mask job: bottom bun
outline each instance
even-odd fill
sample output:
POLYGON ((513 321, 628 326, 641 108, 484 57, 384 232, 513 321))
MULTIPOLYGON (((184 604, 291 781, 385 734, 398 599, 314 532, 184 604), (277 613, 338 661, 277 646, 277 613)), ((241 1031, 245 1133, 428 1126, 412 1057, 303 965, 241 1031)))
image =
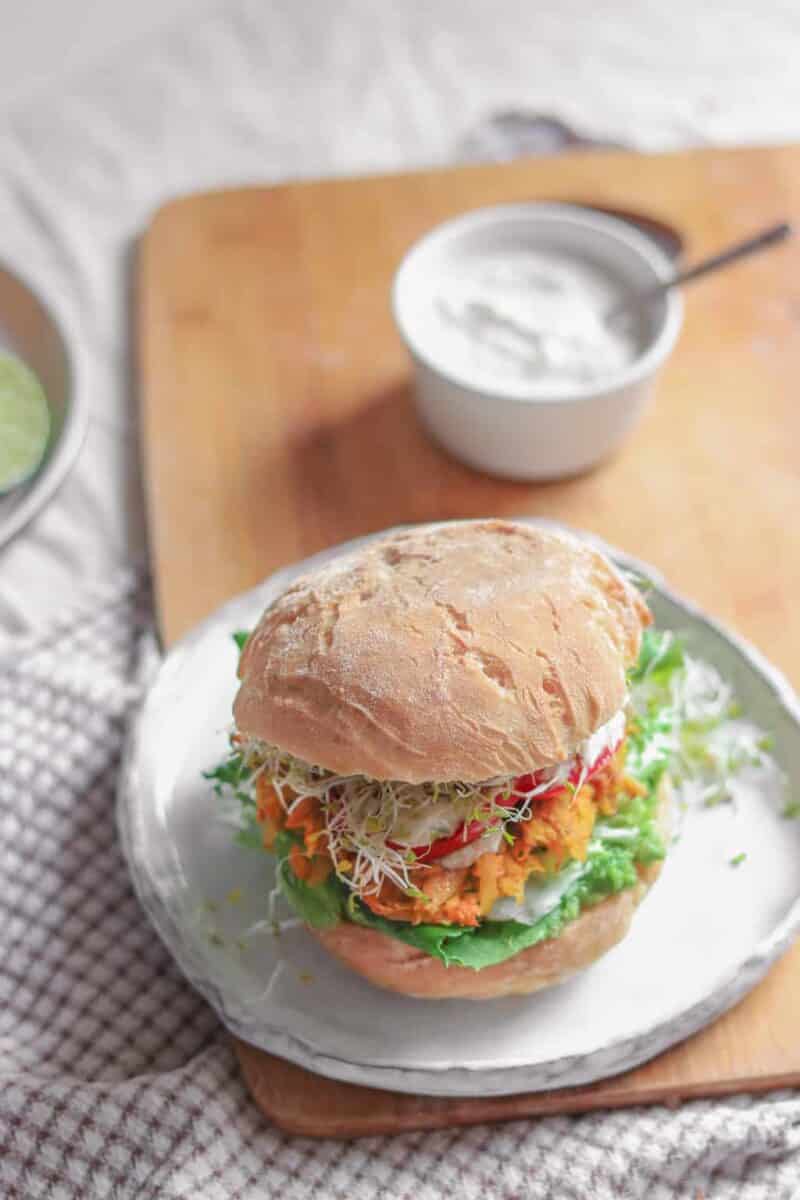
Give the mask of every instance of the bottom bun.
MULTIPOLYGON (((541 942, 502 962, 478 971, 460 966, 449 966, 419 949, 373 929, 345 922, 329 930, 310 930, 329 952, 376 986, 413 997, 428 999, 480 999, 527 994, 561 983, 590 965, 623 939, 628 931, 635 910, 660 872, 661 862, 638 867, 639 879, 635 885, 584 910, 558 937, 541 942)), ((661 786, 658 824, 663 836, 667 836, 671 790, 665 777, 661 786)))

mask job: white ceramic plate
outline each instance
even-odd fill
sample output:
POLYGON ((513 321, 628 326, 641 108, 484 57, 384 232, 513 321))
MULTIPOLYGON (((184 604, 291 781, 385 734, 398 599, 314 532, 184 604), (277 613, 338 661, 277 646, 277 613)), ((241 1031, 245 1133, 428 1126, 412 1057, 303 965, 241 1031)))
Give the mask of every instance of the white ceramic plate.
POLYGON ((45 303, 42 292, 0 264, 0 347, 17 355, 36 373, 44 389, 51 415, 51 437, 43 462, 33 477, 23 485, 0 497, 0 546, 6 543, 26 525, 52 496, 71 468, 83 443, 88 417, 88 401, 79 383, 76 355, 78 340, 66 338, 64 316, 55 317, 52 302, 45 303))
MULTIPOLYGON (((225 754, 237 658, 230 632, 253 626, 264 606, 301 570, 325 560, 333 551, 283 571, 221 609, 174 648, 157 674, 132 734, 121 787, 119 814, 124 848, 142 904, 186 974, 238 1036, 316 1071, 339 1079, 409 1092, 456 1096, 503 1094, 583 1083, 628 1069, 701 1028, 754 985, 800 930, 800 823, 781 818, 779 796, 757 795, 734 811, 728 805, 689 813, 657 885, 644 901, 624 942, 577 979, 538 996, 485 1002, 412 1000, 376 990, 333 961, 301 927, 275 938, 270 932, 247 936, 244 932, 263 916, 274 873, 270 857, 234 845, 231 827, 220 818, 220 804, 199 772, 225 754), (744 849, 748 860, 732 869, 730 859, 744 849)), ((776 736, 776 754, 794 787, 800 787, 800 707, 789 685, 761 656, 658 583, 650 598, 659 626, 682 631, 693 650, 715 665, 733 684, 748 715, 776 736)), ((612 550, 619 562, 653 573, 612 550)))

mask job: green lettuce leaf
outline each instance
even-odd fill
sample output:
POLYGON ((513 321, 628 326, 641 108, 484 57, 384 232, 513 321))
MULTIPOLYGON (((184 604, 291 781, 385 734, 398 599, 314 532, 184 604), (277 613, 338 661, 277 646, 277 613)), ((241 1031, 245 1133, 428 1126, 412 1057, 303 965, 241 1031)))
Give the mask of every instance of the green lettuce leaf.
POLYGON ((590 861, 587 869, 564 894, 556 907, 532 926, 514 921, 493 922, 487 921, 474 928, 437 925, 413 925, 385 920, 376 916, 358 902, 351 906, 348 915, 355 922, 378 930, 416 947, 450 965, 456 965, 479 970, 497 964, 542 941, 558 936, 567 924, 576 918, 583 909, 635 884, 638 877, 633 856, 627 848, 604 846, 590 861))
POLYGON ((288 857, 292 844, 302 842, 298 836, 284 830, 277 834, 274 848, 278 859, 277 882, 282 893, 290 905, 305 922, 314 928, 325 929, 336 925, 345 917, 346 887, 332 874, 320 884, 310 886, 295 875, 288 862, 288 857))
MULTIPOLYGON (((685 668, 685 655, 681 644, 669 631, 661 632, 649 629, 644 634, 639 658, 636 667, 629 672, 628 677, 634 699, 634 720, 629 731, 626 769, 652 792, 656 790, 675 753, 675 729, 680 719, 672 702, 670 686, 674 675, 685 668)), ((629 823, 639 823, 635 808, 630 813, 629 823)))
POLYGON ((666 680, 677 669, 683 667, 685 659, 683 648, 679 640, 670 631, 659 631, 651 628, 644 631, 639 657, 636 664, 628 673, 629 683, 634 684, 654 675, 666 680))

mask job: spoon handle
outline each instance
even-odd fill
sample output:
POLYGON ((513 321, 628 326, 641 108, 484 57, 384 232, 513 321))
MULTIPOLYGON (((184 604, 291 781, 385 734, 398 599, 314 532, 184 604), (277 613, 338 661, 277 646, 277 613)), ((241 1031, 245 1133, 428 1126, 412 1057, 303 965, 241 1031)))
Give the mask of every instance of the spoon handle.
POLYGON ((787 222, 781 222, 765 230, 689 267, 666 280, 642 291, 632 293, 621 300, 606 314, 606 320, 612 320, 627 310, 658 298, 677 286, 694 280, 781 241, 789 237, 793 231, 792 226, 787 222))
POLYGON ((735 244, 724 251, 678 273, 670 282, 670 287, 696 279, 712 271, 734 262, 770 245, 781 242, 792 234, 792 226, 787 222, 781 222, 754 236, 735 244))

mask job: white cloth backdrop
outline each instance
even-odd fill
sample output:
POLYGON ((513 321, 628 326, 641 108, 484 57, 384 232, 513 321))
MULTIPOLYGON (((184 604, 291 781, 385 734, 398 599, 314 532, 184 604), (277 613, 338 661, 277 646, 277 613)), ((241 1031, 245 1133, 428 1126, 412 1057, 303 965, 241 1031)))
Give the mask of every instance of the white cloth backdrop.
MULTIPOLYGON (((171 30, 116 51, 114 57, 0 112, 0 255, 22 273, 31 272, 69 313, 81 339, 92 418, 89 436, 78 466, 53 503, 0 557, 0 641, 15 639, 41 630, 79 599, 90 581, 119 589, 119 567, 145 560, 141 499, 136 466, 136 386, 130 347, 132 272, 136 237, 155 208, 172 194, 220 185, 451 162, 477 124, 494 112, 513 109, 557 115, 590 135, 648 148, 800 138, 800 8, 794 0, 712 2, 637 0, 531 2, 527 0, 433 0, 391 4, 373 0, 230 0, 192 5, 171 30)), ((191 1036, 213 1041, 197 1058, 189 1036, 182 1071, 167 1054, 169 1077, 214 1096, 193 1125, 170 1137, 166 1155, 147 1134, 146 1177, 118 1170, 113 1181, 80 1177, 71 1189, 40 1174, 23 1179, 9 1157, 6 1195, 223 1196, 402 1196, 605 1197, 620 1196, 800 1196, 800 1174, 793 1170, 799 1102, 792 1097, 691 1106, 674 1116, 663 1111, 522 1123, 496 1130, 379 1140, 353 1147, 282 1140, 263 1127, 236 1082, 228 1052, 200 1007, 191 1036), (224 1142, 235 1180, 211 1169, 224 1142)), ((36 1059, 37 1026, 19 1027, 12 1021, 0 1043, 0 1075, 27 1070, 22 1045, 34 1047, 30 1068, 53 1082, 32 1094, 29 1079, 17 1078, 38 1132, 14 1126, 15 1100, 8 1086, 0 1110, 0 1137, 12 1137, 16 1165, 33 1172, 40 1141, 48 1166, 69 1171, 70 1138, 48 1141, 53 1104, 61 1115, 100 1093, 81 1055, 65 1063, 67 1083, 36 1059)), ((20 727, 47 719, 51 701, 30 682, 23 689, 8 675, 0 715, 0 772, 6 840, 24 823, 25 782, 11 787, 20 727)), ((78 681, 70 684, 68 696, 92 695, 91 660, 103 676, 119 672, 118 690, 96 701, 118 729, 125 674, 115 647, 80 636, 71 652, 78 681)), ((125 1113, 129 1088, 146 1097, 155 1077, 137 1074, 135 1045, 106 1084, 125 1113)), ((117 747, 98 722, 97 764, 109 797, 117 747)), ((100 591, 117 639, 134 637, 135 621, 100 591)), ((124 1144, 140 1166, 144 1152, 133 1131, 124 1144)), ((103 843, 116 879, 119 866, 108 830, 103 843)), ((65 762, 80 752, 65 725, 65 762)), ((121 1135, 101 1124, 100 1131, 123 1154, 121 1135)), ((14 990, 21 982, 0 970, 0 983, 14 990)), ((79 776, 68 779, 80 805, 79 776)))
POLYGON ((191 5, 172 30, 117 51, 112 59, 0 115, 0 257, 40 278, 73 315, 89 363, 85 381, 92 407, 91 432, 79 466, 53 505, 10 549, 0 553, 0 636, 39 624, 88 580, 143 552, 141 503, 135 461, 135 387, 130 350, 132 269, 135 239, 155 207, 175 193, 229 184, 450 162, 473 126, 495 110, 512 108, 556 114, 587 133, 654 149, 710 141, 728 142, 800 138, 800 7, 795 0, 717 0, 701 5, 692 0, 628 0, 533 2, 529 0, 229 0, 191 5))

